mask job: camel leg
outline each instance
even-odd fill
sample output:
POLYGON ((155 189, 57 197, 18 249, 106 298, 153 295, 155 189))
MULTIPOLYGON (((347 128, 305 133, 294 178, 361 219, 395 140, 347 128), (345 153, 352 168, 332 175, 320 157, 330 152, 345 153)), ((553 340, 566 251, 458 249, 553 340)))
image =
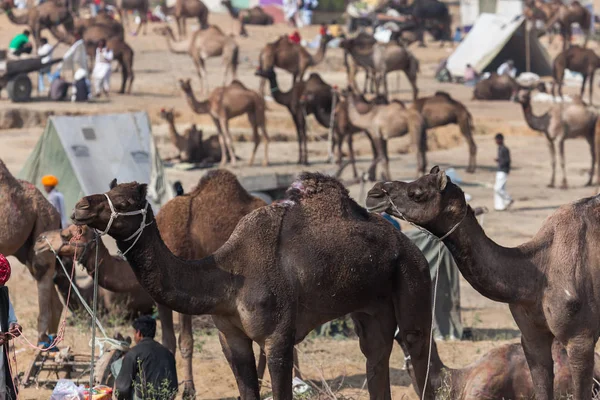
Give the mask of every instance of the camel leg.
POLYGON ((158 313, 161 322, 162 334, 162 345, 168 349, 171 353, 175 354, 176 350, 176 338, 174 330, 173 317, 173 311, 167 307, 159 304, 157 304, 158 313))
POLYGON ((372 181, 376 181, 377 164, 382 161, 384 152, 384 141, 378 133, 373 141, 374 146, 373 150, 374 154, 373 160, 368 170, 369 180, 372 181))
POLYGON ((584 96, 585 86, 587 79, 587 74, 582 74, 583 76, 582 85, 580 91, 580 96, 583 102, 584 99, 584 96))
POLYGON ((302 164, 303 156, 302 137, 301 126, 300 117, 297 116, 299 115, 295 115, 293 119, 296 128, 298 145, 298 160, 297 164, 302 164))
POLYGON ((235 377, 240 395, 241 400, 260 400, 257 373, 254 354, 252 347, 252 341, 236 328, 224 323, 219 323, 215 320, 219 329, 219 339, 225 356, 235 377), (226 328, 226 332, 221 331, 222 328, 226 328))
POLYGON ((560 160, 560 164, 562 172, 562 178, 563 176, 561 187, 563 189, 567 189, 568 187, 566 175, 566 165, 564 151, 564 145, 566 136, 563 136, 559 138, 558 147, 560 160))
MULTIPOLYGON (((387 78, 387 72, 383 73, 381 78, 383 82, 384 92, 386 99, 389 99, 388 83, 387 78)), ((377 94, 379 94, 378 92, 377 94)))
POLYGON ((393 308, 391 304, 387 307, 380 307, 376 315, 371 315, 364 313, 355 313, 351 314, 359 340, 360 348, 366 359, 367 384, 369 393, 371 399, 391 399, 391 392, 389 370, 389 360, 393 345, 394 332, 396 328, 396 320, 394 314, 393 308))
MULTIPOLYGON (((427 134, 425 129, 423 128, 422 132, 420 132, 420 136, 418 137, 417 148, 417 177, 424 176, 426 172, 427 162, 426 156, 427 148, 427 134)), ((387 147, 386 149, 386 155, 387 153, 387 147)))
MULTIPOLYGON (((589 173, 589 177, 587 182, 585 186, 592 186, 593 178, 595 170, 596 162, 596 158, 595 138, 594 136, 595 132, 591 132, 591 137, 589 134, 586 138, 587 142, 590 147, 591 159, 591 165, 589 173)), ((594 128, 595 126, 597 124, 594 124, 594 128)))
POLYGON ((52 302, 53 292, 55 292, 55 288, 53 279, 54 273, 54 268, 49 268, 43 276, 37 281, 39 313, 38 318, 38 341, 47 341, 47 334, 55 334, 57 333, 56 329, 51 330, 51 326, 53 318, 52 313, 52 302))
POLYGON ((284 332, 274 332, 265 342, 265 351, 267 355, 267 363, 271 379, 273 398, 275 400, 292 400, 293 397, 291 380, 293 369, 294 338, 292 333, 284 332))
POLYGON ((214 122, 218 132, 218 137, 221 150, 221 159, 220 166, 222 167, 226 165, 228 160, 228 153, 225 142, 223 131, 219 120, 218 119, 213 117, 213 122, 214 122))
MULTIPOLYGON (((353 177, 355 178, 359 177, 358 176, 353 148, 353 134, 348 134, 347 137, 347 142, 350 162, 353 170, 353 177)), ((340 146, 339 152, 341 153, 341 145, 340 146)), ((341 141, 340 139, 340 145, 341 141)))
POLYGON ((418 97, 418 88, 416 82, 416 75, 415 77, 411 77, 406 71, 405 74, 411 86, 413 94, 413 101, 417 99, 418 97))
POLYGON ((266 368, 267 358, 266 360, 266 355, 263 349, 261 347, 260 351, 259 358, 257 366, 257 374, 259 381, 259 391, 262 386, 262 383, 264 379, 264 375, 266 368))
MULTIPOLYGON (((594 75, 595 71, 592 71, 589 75, 589 101, 590 105, 593 105, 593 89, 594 75)), ((583 99, 583 95, 582 93, 582 97, 583 99)))
POLYGON ((264 158, 262 164, 264 166, 269 166, 268 150, 270 139, 267 132, 266 125, 264 118, 264 114, 262 117, 262 121, 259 123, 263 138, 264 142, 264 158))
POLYGON ((248 165, 251 166, 253 165, 256 153, 257 150, 260 144, 260 140, 256 118, 252 111, 254 110, 251 110, 248 114, 248 119, 251 126, 252 127, 253 139, 254 146, 253 149, 248 165))
POLYGON ((552 188, 555 187, 556 164, 556 152, 555 148, 554 141, 550 140, 548 140, 548 144, 550 153, 551 163, 551 168, 552 170, 550 183, 549 183, 548 187, 552 188))
POLYGON ((184 363, 185 371, 184 389, 183 394, 183 399, 195 399, 195 389, 193 380, 192 363, 194 343, 192 331, 192 315, 179 314, 180 322, 179 349, 184 363))
POLYGON ((469 147, 469 159, 468 166, 466 170, 467 173, 474 173, 476 169, 476 159, 477 147, 475 142, 473 138, 473 134, 471 124, 470 116, 466 115, 464 116, 459 116, 458 123, 461 133, 467 142, 469 147))
POLYGON ((568 355, 570 369, 571 369, 573 384, 573 398, 579 400, 592 400, 592 395, 591 388, 593 383, 594 363, 594 350, 595 342, 592 336, 582 335, 581 336, 570 338, 566 347, 568 355))
POLYGON ((220 123, 223 129, 223 134, 225 142, 226 147, 230 158, 230 164, 235 167, 237 158, 234 151, 233 145, 233 141, 229 130, 227 117, 223 117, 220 119, 220 123))
POLYGON ((192 60, 196 69, 200 82, 200 92, 204 94, 204 61, 196 51, 192 56, 192 60))

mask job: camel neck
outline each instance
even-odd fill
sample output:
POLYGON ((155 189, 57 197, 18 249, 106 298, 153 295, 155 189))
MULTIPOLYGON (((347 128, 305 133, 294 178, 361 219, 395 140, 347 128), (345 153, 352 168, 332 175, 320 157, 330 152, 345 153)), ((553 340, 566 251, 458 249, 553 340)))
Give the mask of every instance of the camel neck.
MULTIPOLYGON (((540 281, 541 277, 538 270, 531 260, 538 251, 535 247, 527 244, 517 248, 508 248, 500 246, 487 237, 477 220, 472 210, 469 208, 463 220, 454 232, 444 239, 444 243, 451 252, 462 275, 480 294, 495 301, 506 303, 526 303, 534 300, 537 285, 540 281)), ((426 228, 439 237, 445 235, 458 220, 451 224, 447 222, 426 228)))
POLYGON ((93 276, 96 269, 98 269, 98 285, 105 289, 117 293, 130 292, 140 287, 139 283, 127 261, 120 258, 112 256, 101 240, 98 241, 98 265, 96 265, 96 248, 89 249, 86 255, 86 259, 82 261, 85 265, 90 276, 93 276))
POLYGON ((11 22, 15 24, 21 25, 28 24, 29 20, 28 17, 28 13, 24 13, 18 16, 14 15, 13 10, 14 9, 6 9, 5 13, 11 22))
POLYGON ((210 104, 209 100, 199 101, 196 98, 192 91, 191 90, 188 92, 186 92, 186 96, 188 103, 194 112, 198 114, 206 114, 210 112, 210 104))
POLYGON ((287 107, 291 107, 292 94, 292 90, 284 93, 279 89, 276 75, 273 75, 268 78, 271 92, 272 96, 276 102, 283 105, 287 107))
POLYGON ((314 66, 322 62, 325 56, 326 51, 328 42, 324 40, 321 40, 319 48, 316 54, 311 57, 311 66, 314 66))
POLYGON ((530 101, 525 103, 522 103, 522 107, 525 119, 529 127, 534 130, 545 133, 547 133, 549 127, 550 119, 550 113, 548 112, 540 116, 537 116, 533 114, 531 105, 530 101))
MULTIPOLYGON (((217 259, 225 264, 229 264, 229 255, 225 254, 220 257, 211 255, 200 260, 186 261, 178 258, 171 253, 160 236, 153 215, 149 212, 151 224, 144 229, 139 240, 127 254, 128 261, 141 285, 154 300, 178 312, 191 315, 214 314, 223 315, 233 312, 232 295, 241 283, 242 277, 231 273, 218 265, 217 259)), ((121 251, 127 250, 131 245, 130 241, 117 240, 117 245, 121 251)))
POLYGON ((169 51, 174 54, 188 54, 189 47, 189 43, 183 42, 176 42, 174 37, 172 33, 168 32, 164 34, 164 35, 169 51))
POLYGON ((358 128, 363 129, 369 131, 372 127, 372 118, 371 114, 375 106, 370 110, 364 114, 359 113, 356 107, 356 100, 354 94, 350 93, 347 97, 348 111, 348 116, 351 123, 358 128))
POLYGON ((167 119, 167 121, 169 128, 169 135, 173 144, 177 147, 178 147, 178 142, 181 137, 177 131, 173 119, 167 119))

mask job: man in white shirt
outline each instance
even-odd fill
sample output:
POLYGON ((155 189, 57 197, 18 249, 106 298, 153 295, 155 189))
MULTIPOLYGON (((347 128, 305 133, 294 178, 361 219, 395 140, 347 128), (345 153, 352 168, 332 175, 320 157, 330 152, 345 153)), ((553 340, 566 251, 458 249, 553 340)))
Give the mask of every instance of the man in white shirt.
POLYGON ((507 60, 507 61, 500 65, 500 66, 497 70, 498 75, 502 75, 506 74, 514 78, 516 77, 517 71, 515 67, 514 66, 514 61, 512 60, 507 60))
MULTIPOLYGON (((47 63, 51 61, 53 52, 55 47, 49 44, 47 38, 43 37, 40 39, 41 45, 37 51, 38 56, 42 58, 42 63, 47 63)), ((44 78, 46 75, 50 82, 51 66, 47 66, 49 67, 44 68, 39 71, 38 84, 38 95, 45 91, 44 78)))
POLYGON ((42 178, 41 182, 47 194, 47 199, 55 208, 59 212, 61 219, 62 229, 68 227, 68 222, 66 213, 65 208, 64 198, 63 194, 59 192, 56 188, 59 182, 55 176, 51 175, 47 175, 42 178))

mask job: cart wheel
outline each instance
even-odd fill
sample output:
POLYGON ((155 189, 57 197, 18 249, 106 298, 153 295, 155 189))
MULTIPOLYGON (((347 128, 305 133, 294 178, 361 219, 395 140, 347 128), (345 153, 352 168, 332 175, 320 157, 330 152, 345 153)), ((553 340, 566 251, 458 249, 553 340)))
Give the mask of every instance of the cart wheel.
POLYGON ((21 74, 14 78, 13 80, 9 81, 6 88, 9 96, 13 102, 25 102, 31 100, 32 83, 28 76, 24 74, 21 74))

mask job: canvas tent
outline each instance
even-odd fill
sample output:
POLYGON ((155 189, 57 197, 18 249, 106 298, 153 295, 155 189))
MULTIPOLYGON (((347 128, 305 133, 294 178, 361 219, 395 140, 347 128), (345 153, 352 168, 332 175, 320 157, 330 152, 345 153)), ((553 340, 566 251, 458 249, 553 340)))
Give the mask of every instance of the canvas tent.
POLYGON ((77 201, 84 196, 108 191, 110 182, 116 177, 120 183, 135 181, 148 184, 148 198, 155 212, 165 203, 173 197, 172 187, 167 181, 160 158, 153 140, 149 118, 145 111, 136 113, 78 116, 56 116, 49 119, 44 132, 18 176, 39 186, 41 177, 47 174, 55 175, 59 180, 58 190, 64 194, 66 211, 70 213, 77 201))
POLYGON ((479 72, 493 72, 504 62, 509 59, 513 60, 519 73, 526 71, 526 48, 528 44, 530 51, 530 71, 541 76, 551 75, 552 69, 551 59, 545 49, 538 40, 534 28, 529 33, 529 44, 526 38, 526 21, 522 16, 512 17, 484 13, 480 15, 472 29, 447 60, 447 67, 453 76, 463 77, 466 64, 470 64, 479 72))

